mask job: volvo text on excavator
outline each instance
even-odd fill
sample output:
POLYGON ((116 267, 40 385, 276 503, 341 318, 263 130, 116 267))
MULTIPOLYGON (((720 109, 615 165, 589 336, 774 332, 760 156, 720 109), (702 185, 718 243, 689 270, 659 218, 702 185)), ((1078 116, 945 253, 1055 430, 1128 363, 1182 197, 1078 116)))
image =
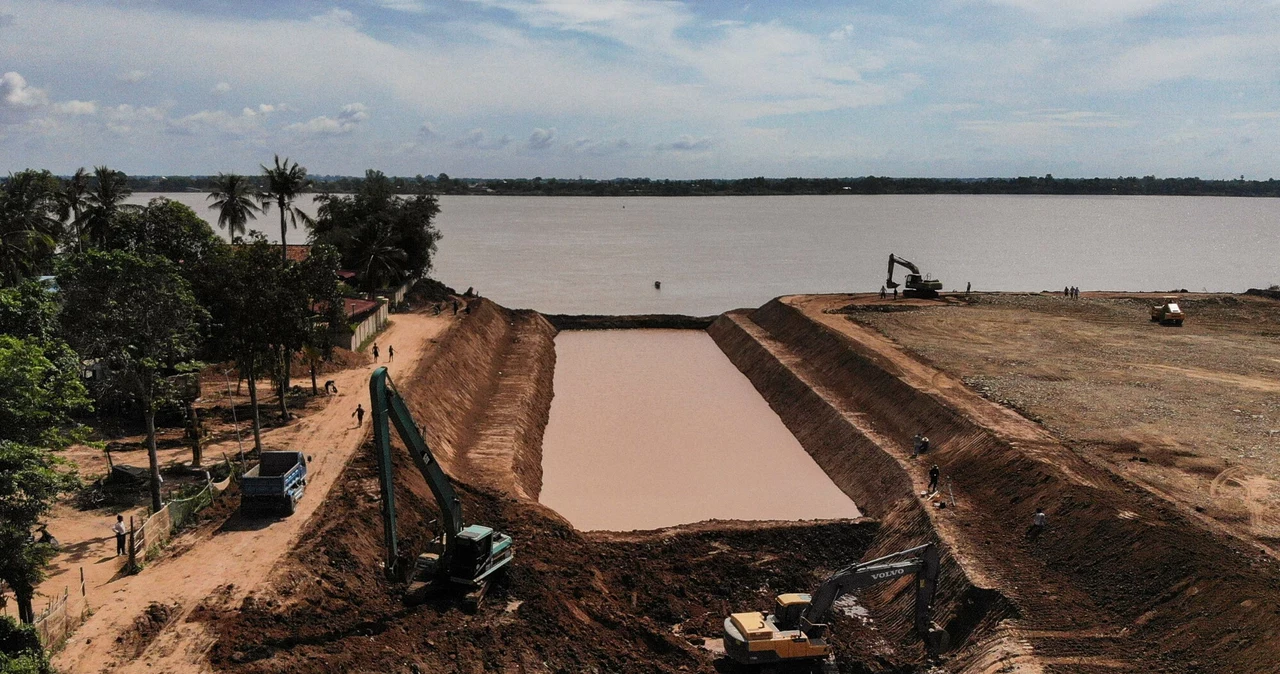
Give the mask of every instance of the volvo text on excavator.
POLYGON ((484 596, 494 575, 513 559, 512 537, 482 525, 464 523, 461 504, 447 476, 433 456, 421 432, 389 378, 385 367, 380 367, 371 376, 370 387, 375 450, 378 458, 386 552, 385 572, 394 579, 408 582, 407 599, 418 599, 432 588, 451 585, 464 591, 466 608, 475 609, 484 596), (392 423, 439 505, 442 531, 420 554, 401 554, 397 533, 390 432, 392 423))
POLYGON ((775 612, 767 616, 759 612, 734 613, 724 621, 724 649, 730 658, 741 665, 816 664, 831 664, 832 648, 827 638, 827 618, 836 600, 847 591, 897 579, 915 572, 915 629, 924 640, 928 650, 935 654, 946 650, 949 644, 948 634, 932 622, 931 613, 938 578, 940 559, 937 547, 930 543, 866 562, 856 563, 838 571, 825 580, 812 595, 800 593, 783 594, 776 597, 775 612))
POLYGON ((887 278, 885 286, 890 289, 896 288, 900 285, 893 280, 894 265, 901 265, 911 272, 906 275, 903 294, 907 297, 936 298, 943 285, 941 281, 936 279, 930 279, 922 275, 918 267, 911 262, 891 254, 889 258, 887 278))

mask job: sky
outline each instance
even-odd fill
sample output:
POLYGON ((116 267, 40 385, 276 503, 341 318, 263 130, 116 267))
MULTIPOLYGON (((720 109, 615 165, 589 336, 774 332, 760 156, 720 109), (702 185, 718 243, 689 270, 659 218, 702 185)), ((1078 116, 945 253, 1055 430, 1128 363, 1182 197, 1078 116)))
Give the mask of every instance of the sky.
POLYGON ((43 167, 60 174, 103 163, 131 174, 254 173, 275 154, 292 157, 315 174, 357 175, 372 167, 394 175, 447 174, 466 177, 655 178, 833 176, 973 177, 1053 174, 1058 177, 1141 175, 1266 179, 1277 174, 1273 153, 1280 140, 1280 3, 1276 0, 901 0, 763 2, 596 0, 403 0, 319 1, 0 0, 0 172, 43 167))

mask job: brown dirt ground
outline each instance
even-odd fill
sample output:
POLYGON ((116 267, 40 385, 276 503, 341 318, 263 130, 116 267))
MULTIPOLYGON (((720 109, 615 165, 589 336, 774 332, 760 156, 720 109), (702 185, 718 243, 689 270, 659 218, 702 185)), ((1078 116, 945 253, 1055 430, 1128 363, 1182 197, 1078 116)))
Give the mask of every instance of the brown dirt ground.
POLYGON ((1187 508, 1276 553, 1280 538, 1280 301, 1241 295, 1183 294, 1180 304, 1189 317, 1182 328, 1151 324, 1147 307, 1160 303, 1160 294, 1085 293, 1078 301, 1051 295, 978 294, 908 311, 883 312, 880 301, 845 303, 849 318, 873 327, 932 365, 960 378, 976 391, 1038 422, 1084 458, 1187 508))

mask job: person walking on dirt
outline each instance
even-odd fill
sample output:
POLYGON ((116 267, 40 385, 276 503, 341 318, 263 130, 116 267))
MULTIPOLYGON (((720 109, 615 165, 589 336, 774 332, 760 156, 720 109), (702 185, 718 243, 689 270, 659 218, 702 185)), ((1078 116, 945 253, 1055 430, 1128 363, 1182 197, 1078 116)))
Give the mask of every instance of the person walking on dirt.
POLYGON ((379 348, 376 342, 372 345, 372 354, 374 358, 375 363, 377 363, 379 358, 379 348))
POLYGON ((459 309, 459 303, 456 298, 452 300, 453 315, 457 316, 459 309))
POLYGON ((1063 296, 1065 297, 1069 297, 1070 293, 1069 287, 1064 287, 1064 291, 1063 296))
POLYGON ((1037 540, 1042 535, 1047 523, 1047 517, 1042 508, 1038 507, 1035 512, 1032 523, 1028 530, 1026 535, 1028 540, 1033 541, 1037 540))
POLYGON ((893 288, 893 299, 896 300, 898 299, 898 292, 897 287, 893 288))
POLYGON ((388 350, 388 363, 392 362, 394 358, 394 353, 395 353, 393 345, 389 345, 388 350))
POLYGON ((116 557, 126 553, 126 529, 124 525, 122 515, 117 515, 116 521, 111 528, 115 535, 116 541, 116 557))
POLYGON ((913 438, 913 452, 912 457, 915 458, 920 455, 923 445, 923 437, 921 433, 917 433, 913 438))
POLYGON ((928 491, 931 494, 936 492, 940 475, 940 470, 937 464, 933 464, 928 474, 930 479, 928 491))
POLYGON ((887 292, 885 286, 882 285, 879 292, 879 297, 881 300, 886 299, 887 292))
POLYGON ((967 282, 965 294, 969 295, 971 291, 971 282, 967 282))
POLYGON ((354 417, 357 418, 357 427, 361 427, 365 412, 361 404, 358 403, 357 408, 353 414, 354 417))

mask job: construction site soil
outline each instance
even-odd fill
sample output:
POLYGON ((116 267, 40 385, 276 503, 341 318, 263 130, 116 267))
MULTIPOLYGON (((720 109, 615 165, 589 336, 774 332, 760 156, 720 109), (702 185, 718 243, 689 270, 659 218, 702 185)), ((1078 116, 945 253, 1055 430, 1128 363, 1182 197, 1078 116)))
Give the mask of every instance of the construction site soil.
MULTIPOLYGON (((516 561, 476 614, 467 614, 447 596, 406 607, 400 588, 384 579, 377 481, 371 447, 353 459, 293 550, 249 598, 233 602, 231 588, 208 597, 188 619, 205 623, 216 638, 207 656, 215 669, 239 672, 377 671, 631 672, 725 671, 728 665, 708 648, 730 611, 767 609, 777 592, 809 590, 829 571, 851 561, 935 540, 945 551, 934 619, 949 631, 953 649, 932 662, 911 630, 913 584, 908 579, 864 591, 858 599, 870 619, 839 613, 831 630, 844 672, 912 672, 1111 671, 1280 672, 1280 573, 1272 556, 1192 510, 1086 458, 1041 425, 989 399, 863 324, 848 319, 852 297, 808 296, 778 299, 759 309, 723 314, 707 330, 731 361, 747 376, 817 463, 870 518, 827 522, 707 522, 656 531, 584 534, 536 500, 541 484, 540 449, 552 393, 555 327, 536 312, 510 312, 485 301, 445 336, 414 376, 397 382, 442 464, 459 485, 468 521, 492 525, 516 538, 516 561), (944 496, 923 497, 927 464, 937 462, 944 473, 944 496), (911 458, 911 435, 925 429, 937 448, 921 460, 911 458), (1036 541, 1025 536, 1036 506, 1048 512, 1049 527, 1036 541)), ((410 550, 430 539, 436 509, 428 489, 401 448, 395 458, 402 541, 410 550)))

